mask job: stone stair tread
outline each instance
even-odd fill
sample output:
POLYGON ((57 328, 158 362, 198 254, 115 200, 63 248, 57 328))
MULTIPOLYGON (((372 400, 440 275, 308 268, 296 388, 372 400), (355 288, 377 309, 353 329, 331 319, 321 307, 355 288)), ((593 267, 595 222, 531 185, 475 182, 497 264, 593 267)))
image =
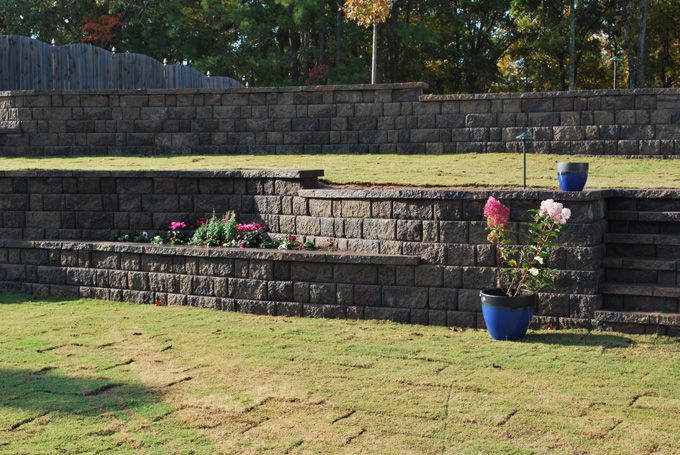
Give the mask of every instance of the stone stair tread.
POLYGON ((612 243, 634 244, 655 245, 680 245, 680 235, 645 234, 633 234, 627 233, 623 234, 617 233, 607 233, 605 236, 605 243, 612 243))
POLYGON ((676 221, 680 221, 680 211, 635 211, 615 210, 607 211, 606 217, 611 220, 628 221, 671 222, 676 221))
POLYGON ((19 122, 13 121, 0 121, 0 134, 4 134, 21 133, 21 126, 19 122))
POLYGON ((622 311, 600 310, 595 312, 595 320, 598 322, 604 322, 626 324, 663 325, 680 327, 680 313, 641 312, 637 311, 622 311))
POLYGON ((643 270, 672 271, 680 270, 680 259, 676 260, 672 259, 662 260, 664 259, 650 259, 634 257, 605 257, 603 260, 603 267, 608 268, 643 270))
POLYGON ((650 285, 636 285, 616 283, 609 283, 605 282, 600 284, 600 292, 604 294, 631 295, 638 296, 663 297, 680 298, 680 287, 669 287, 650 285))

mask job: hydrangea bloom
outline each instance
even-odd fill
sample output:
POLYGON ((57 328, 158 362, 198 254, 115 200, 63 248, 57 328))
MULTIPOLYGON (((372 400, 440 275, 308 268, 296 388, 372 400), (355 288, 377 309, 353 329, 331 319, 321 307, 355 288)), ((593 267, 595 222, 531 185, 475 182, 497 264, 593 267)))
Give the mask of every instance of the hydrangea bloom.
POLYGON ((490 227, 501 226, 505 226, 508 224, 510 217, 510 209, 492 196, 490 196, 485 204, 483 214, 487 218, 487 222, 490 227))
POLYGON ((557 202, 552 199, 548 199, 541 202, 539 214, 542 215, 547 215, 551 217, 554 221, 560 224, 566 224, 571 215, 570 209, 564 208, 563 204, 557 202))

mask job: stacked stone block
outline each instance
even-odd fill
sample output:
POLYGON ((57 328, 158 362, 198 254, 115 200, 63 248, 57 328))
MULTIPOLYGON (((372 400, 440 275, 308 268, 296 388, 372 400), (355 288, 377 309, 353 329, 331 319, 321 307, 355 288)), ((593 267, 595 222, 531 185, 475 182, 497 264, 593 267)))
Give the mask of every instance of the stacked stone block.
POLYGON ((379 190, 320 188, 317 179, 323 171, 252 171, 0 171, 0 278, 5 290, 23 290, 37 294, 90 296, 150 303, 157 301, 279 314, 388 319, 403 322, 482 327, 478 291, 495 285, 496 253, 485 237, 482 206, 490 194, 510 205, 514 243, 523 244, 530 210, 547 198, 558 199, 572 210, 572 218, 564 229, 548 264, 560 270, 556 288, 540 294, 537 323, 555 327, 632 327, 636 330, 677 333, 680 277, 677 205, 680 197, 674 190, 600 190, 570 193, 548 191, 383 189, 379 190), (208 216, 214 211, 219 214, 235 209, 240 220, 268 223, 274 235, 295 235, 323 246, 331 236, 338 248, 336 252, 262 251, 193 247, 158 247, 105 242, 115 234, 147 231, 151 235, 167 229, 168 222, 181 219, 192 225, 199 216, 208 216))
POLYGON ((201 90, 39 91, 0 92, 0 141, 0 155, 136 154, 143 153, 415 153, 511 152, 518 150, 517 135, 530 129, 536 140, 529 149, 539 153, 680 156, 680 91, 676 89, 653 89, 459 95, 422 95, 427 86, 423 83, 394 84, 201 90))
POLYGON ((537 312, 543 324, 557 326, 588 326, 601 304, 598 286, 603 277, 601 262, 604 255, 603 239, 607 224, 604 218, 606 191, 567 194, 548 191, 528 191, 366 190, 308 189, 299 191, 299 196, 293 199, 292 215, 261 214, 260 218, 280 233, 306 235, 322 245, 328 237, 334 237, 339 248, 371 254, 410 255, 419 257, 421 262, 412 274, 398 275, 398 282, 405 287, 427 283, 451 288, 451 307, 468 316, 470 321, 480 312, 479 291, 494 286, 496 271, 496 251, 486 240, 485 223, 482 213, 484 203, 490 194, 508 203, 512 211, 512 227, 515 243, 523 243, 529 219, 528 210, 539 206, 541 200, 552 198, 560 200, 573 210, 572 220, 564 228, 559 240, 559 248, 552 254, 550 266, 560 269, 556 288, 542 295, 537 312))
POLYGON ((0 208, 3 212, 0 221, 0 239, 46 239, 111 240, 114 234, 147 232, 151 235, 167 230, 170 221, 184 220, 193 227, 200 216, 210 216, 214 210, 219 216, 228 211, 266 213, 283 211, 300 189, 315 186, 322 171, 157 171, 150 172, 139 171, 10 171, 0 173, 0 208))
POLYGON ((0 287, 4 290, 63 297, 86 297, 151 304, 187 305, 224 310, 273 315, 389 320, 407 323, 466 326, 475 326, 477 315, 473 312, 457 311, 455 290, 442 286, 442 281, 417 278, 408 285, 399 281, 399 277, 420 275, 417 256, 389 256, 335 252, 287 252, 260 250, 217 249, 137 245, 105 242, 19 241, 0 241, 0 287))

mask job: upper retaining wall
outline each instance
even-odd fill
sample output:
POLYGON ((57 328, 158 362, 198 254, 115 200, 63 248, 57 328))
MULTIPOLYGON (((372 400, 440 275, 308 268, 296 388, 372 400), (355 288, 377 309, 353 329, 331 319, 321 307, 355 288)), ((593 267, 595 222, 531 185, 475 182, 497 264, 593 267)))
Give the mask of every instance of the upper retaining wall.
POLYGON ((236 89, 230 90, 36 91, 0 92, 0 147, 0 155, 17 155, 168 153, 448 153, 517 151, 519 144, 514 137, 530 129, 537 140, 529 146, 532 151, 573 154, 680 156, 680 89, 601 90, 595 91, 453 95, 422 95, 427 86, 423 83, 236 89))

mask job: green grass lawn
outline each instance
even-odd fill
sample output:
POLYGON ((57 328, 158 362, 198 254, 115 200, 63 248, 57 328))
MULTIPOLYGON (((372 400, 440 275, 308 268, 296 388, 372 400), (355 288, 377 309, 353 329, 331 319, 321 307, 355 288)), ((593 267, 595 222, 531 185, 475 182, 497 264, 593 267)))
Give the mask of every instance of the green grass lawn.
MULTIPOLYGON (((256 155, 121 157, 34 158, 0 158, 0 169, 100 169, 104 170, 121 169, 152 169, 277 168, 324 169, 326 174, 325 180, 335 184, 359 183, 446 186, 458 186, 477 185, 494 186, 507 185, 516 186, 522 184, 522 154, 497 154, 417 155, 256 155)), ((588 184, 589 188, 626 187, 633 188, 680 188, 680 160, 632 159, 609 157, 584 157, 536 154, 528 156, 528 184, 535 187, 557 187, 555 171, 555 161, 589 161, 591 170, 588 184)))
POLYGON ((0 451, 7 453, 101 452, 130 453, 489 453, 680 453, 680 344, 678 339, 576 331, 532 332, 524 342, 492 342, 486 332, 386 323, 255 316, 182 307, 159 307, 83 300, 51 301, 4 295, 0 309, 0 451))

